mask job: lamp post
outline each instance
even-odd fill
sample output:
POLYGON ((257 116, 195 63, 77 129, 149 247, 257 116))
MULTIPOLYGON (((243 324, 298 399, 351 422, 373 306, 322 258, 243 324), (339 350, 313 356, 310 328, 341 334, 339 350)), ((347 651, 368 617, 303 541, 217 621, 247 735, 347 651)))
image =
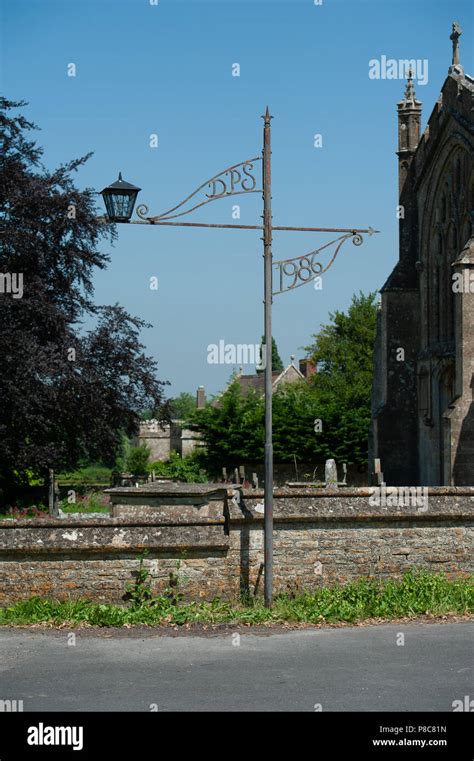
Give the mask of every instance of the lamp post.
POLYGON ((273 452, 272 429, 272 299, 272 227, 271 194, 271 118, 267 106, 264 118, 263 163, 262 181, 263 185, 264 259, 264 329, 265 351, 264 385, 265 403, 265 434, 264 457, 264 598, 266 607, 270 607, 272 602, 273 578, 273 452))
POLYGON ((266 608, 272 605, 273 577, 273 455, 272 432, 272 297, 299 287, 321 275, 330 268, 344 242, 350 238, 355 245, 362 245, 362 233, 372 234, 378 232, 371 228, 361 229, 274 226, 272 222, 271 197, 271 117, 267 106, 264 118, 263 150, 261 155, 229 167, 205 182, 178 204, 167 211, 157 216, 149 216, 149 208, 144 203, 137 207, 138 220, 131 220, 139 188, 124 181, 120 173, 118 181, 105 188, 102 193, 109 221, 122 223, 227 229, 258 230, 263 231, 264 259, 264 331, 265 351, 264 355, 265 419, 264 537, 264 595, 266 608), (214 200, 247 193, 261 193, 263 198, 263 225, 217 224, 175 221, 214 200), (272 261, 272 243, 273 231, 290 231, 340 233, 335 239, 304 255, 290 259, 272 261), (334 246, 328 265, 324 265, 316 257, 326 250, 334 246), (258 188, 254 168, 258 161, 262 161, 262 187, 258 188), (273 268, 278 271, 278 290, 273 290, 273 268))

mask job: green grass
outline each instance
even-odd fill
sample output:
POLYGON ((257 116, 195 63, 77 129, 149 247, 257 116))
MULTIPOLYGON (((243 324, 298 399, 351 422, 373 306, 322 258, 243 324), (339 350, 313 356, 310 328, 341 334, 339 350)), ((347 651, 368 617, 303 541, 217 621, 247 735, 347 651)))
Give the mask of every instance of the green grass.
POLYGON ((474 613, 474 576, 450 581, 445 575, 416 572, 408 572, 399 580, 380 581, 364 579, 342 586, 326 587, 294 596, 278 595, 271 610, 266 609, 260 600, 253 600, 247 603, 228 602, 217 599, 211 602, 186 602, 169 593, 129 607, 92 603, 86 600, 74 600, 63 602, 34 597, 5 608, 0 608, 0 625, 24 625, 41 623, 74 625, 85 624, 97 626, 150 625, 220 624, 227 623, 250 625, 277 623, 306 624, 347 622, 354 623, 374 618, 387 620, 428 614, 435 615, 474 613))
MULTIPOLYGON (((108 514, 110 511, 110 498, 100 492, 90 491, 83 495, 77 494, 74 502, 70 503, 67 497, 60 501, 59 506, 64 513, 77 513, 81 514, 94 513, 103 513, 108 514)), ((33 505, 21 507, 16 506, 9 509, 8 513, 0 513, 0 520, 47 518, 49 517, 48 507, 41 503, 36 506, 33 505)))
POLYGON ((112 469, 99 465, 89 465, 70 472, 59 473, 55 477, 61 485, 66 485, 70 484, 74 486, 85 485, 94 485, 98 484, 110 486, 112 469))
POLYGON ((101 493, 91 492, 83 496, 78 495, 75 502, 69 503, 67 498, 61 500, 60 505, 61 510, 65 513, 110 513, 110 498, 101 493))
POLYGON ((78 507, 74 505, 69 505, 65 506, 60 507, 64 513, 82 514, 93 513, 104 513, 108 514, 110 511, 109 507, 101 506, 96 507, 92 506, 84 507, 78 507))

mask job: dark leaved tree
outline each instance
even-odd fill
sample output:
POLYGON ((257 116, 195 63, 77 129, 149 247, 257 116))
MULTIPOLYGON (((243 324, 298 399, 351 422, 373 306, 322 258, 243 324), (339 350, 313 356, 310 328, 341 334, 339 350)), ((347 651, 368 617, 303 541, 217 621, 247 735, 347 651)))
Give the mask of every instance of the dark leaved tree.
MULTIPOLYGON (((280 373, 284 370, 284 366, 279 353, 275 338, 272 336, 272 372, 276 372, 280 373)), ((265 349, 264 339, 263 335, 260 346, 260 353, 263 362, 264 353, 265 349)), ((257 368, 256 372, 260 374, 264 372, 264 368, 257 368)))
POLYGON ((86 459, 112 465, 121 446, 122 436, 136 434, 141 411, 149 408, 159 420, 168 420, 168 411, 162 382, 156 378, 156 362, 146 356, 139 338, 140 330, 148 326, 119 306, 98 306, 93 303, 93 276, 95 268, 104 269, 110 258, 98 249, 102 239, 115 233, 97 217, 95 193, 92 189, 78 190, 70 177, 90 156, 75 160, 50 173, 41 164, 42 151, 27 135, 35 126, 14 110, 25 105, 1 99, 1 122, 4 144, 1 173, 2 189, 0 203, 2 246, 0 257, 0 486, 5 497, 16 483, 24 483, 33 476, 44 476, 48 468, 71 469, 86 459), (83 326, 85 318, 92 327, 86 331, 83 326))

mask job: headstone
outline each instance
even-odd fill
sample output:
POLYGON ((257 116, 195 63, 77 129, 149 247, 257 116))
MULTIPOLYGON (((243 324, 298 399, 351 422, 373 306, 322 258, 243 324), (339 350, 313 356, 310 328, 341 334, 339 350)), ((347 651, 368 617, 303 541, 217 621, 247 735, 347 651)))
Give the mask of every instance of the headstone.
POLYGON ((375 458, 377 459, 374 459, 374 472, 376 480, 377 486, 381 486, 385 484, 384 480, 384 476, 382 471, 381 468, 381 461, 379 458, 375 458))
POLYGON ((235 484, 240 484, 239 472, 238 468, 235 468, 234 470, 235 484))
POLYGON ((54 471, 51 469, 49 469, 49 512, 50 516, 55 517, 59 517, 59 488, 54 476, 54 471))
POLYGON ((253 488, 258 489, 258 477, 256 472, 255 472, 253 473, 252 474, 252 484, 253 488))
POLYGON ((343 470, 343 475, 344 473, 342 484, 346 485, 347 483, 347 464, 344 462, 342 466, 343 470))
POLYGON ((338 488, 338 481, 337 468, 336 463, 334 459, 327 459, 325 465, 325 488, 336 489, 338 488))
POLYGON ((55 515, 59 517, 59 513, 60 507, 59 508, 60 501, 60 494, 59 483, 55 477, 54 482, 54 487, 55 511, 55 515))

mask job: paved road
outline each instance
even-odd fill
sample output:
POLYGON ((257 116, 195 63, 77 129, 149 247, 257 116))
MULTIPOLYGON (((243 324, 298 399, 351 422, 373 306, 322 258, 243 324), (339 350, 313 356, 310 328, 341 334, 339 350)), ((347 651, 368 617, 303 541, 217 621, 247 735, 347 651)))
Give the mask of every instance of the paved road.
POLYGON ((109 629, 101 634, 76 632, 76 645, 68 645, 68 631, 0 630, 0 699, 23 699, 24 710, 69 711, 149 711, 153 703, 158 711, 191 710, 313 711, 318 703, 325 711, 451 711, 453 701, 474 695, 473 676, 473 623, 464 622, 440 624, 401 624, 333 629, 317 629, 257 635, 242 631, 239 645, 235 634, 160 636, 130 632, 113 635, 109 629))

